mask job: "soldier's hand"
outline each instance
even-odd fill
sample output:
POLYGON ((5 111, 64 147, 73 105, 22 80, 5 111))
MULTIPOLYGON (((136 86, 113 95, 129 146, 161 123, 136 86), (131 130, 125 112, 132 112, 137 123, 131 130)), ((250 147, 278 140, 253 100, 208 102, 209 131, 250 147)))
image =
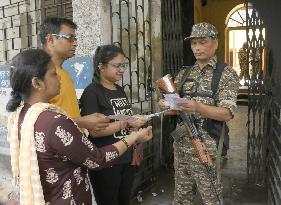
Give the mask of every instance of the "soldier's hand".
POLYGON ((164 99, 160 99, 158 103, 159 105, 159 107, 161 111, 169 109, 169 106, 166 106, 165 101, 164 99))
POLYGON ((160 99, 158 103, 161 111, 168 110, 166 111, 165 111, 164 115, 177 115, 179 114, 177 110, 173 110, 169 108, 171 107, 167 106, 166 107, 165 101, 164 99, 160 99))
POLYGON ((198 112, 199 102, 192 100, 189 101, 185 103, 179 103, 177 104, 177 108, 181 110, 181 111, 190 112, 188 113, 194 112, 198 112))

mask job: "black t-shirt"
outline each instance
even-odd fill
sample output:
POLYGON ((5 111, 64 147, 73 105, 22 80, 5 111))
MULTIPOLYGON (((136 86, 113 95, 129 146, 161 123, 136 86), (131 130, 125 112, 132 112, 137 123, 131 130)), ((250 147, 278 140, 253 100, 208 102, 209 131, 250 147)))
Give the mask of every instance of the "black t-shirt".
MULTIPOLYGON (((81 114, 82 116, 91 114, 96 113, 101 113, 107 116, 110 115, 121 114, 132 115, 131 105, 122 87, 116 84, 117 90, 110 90, 97 83, 92 83, 87 87, 86 87, 80 99, 81 103, 81 114)), ((107 145, 112 144, 118 141, 123 137, 129 134, 127 129, 122 129, 121 131, 117 132, 112 135, 101 137, 96 138, 90 137, 90 139, 97 147, 101 147, 107 145)), ((121 156, 118 162, 119 164, 124 163, 130 163, 132 158, 132 149, 130 149, 121 156)))

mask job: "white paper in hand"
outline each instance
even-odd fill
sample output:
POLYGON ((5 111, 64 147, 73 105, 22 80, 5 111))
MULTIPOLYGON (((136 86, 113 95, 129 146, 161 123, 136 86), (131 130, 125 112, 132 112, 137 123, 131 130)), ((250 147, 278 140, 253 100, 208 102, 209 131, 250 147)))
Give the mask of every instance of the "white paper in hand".
POLYGON ((164 95, 165 101, 165 106, 169 106, 171 108, 169 109, 178 110, 177 105, 180 103, 188 103, 189 100, 185 98, 180 98, 178 94, 166 94, 164 95))
POLYGON ((174 103, 177 105, 177 104, 184 103, 189 103, 187 102, 191 101, 186 98, 176 98, 174 103))
POLYGON ((112 119, 120 121, 131 121, 135 119, 132 117, 132 116, 120 114, 116 114, 118 115, 111 115, 107 116, 111 119, 112 119))

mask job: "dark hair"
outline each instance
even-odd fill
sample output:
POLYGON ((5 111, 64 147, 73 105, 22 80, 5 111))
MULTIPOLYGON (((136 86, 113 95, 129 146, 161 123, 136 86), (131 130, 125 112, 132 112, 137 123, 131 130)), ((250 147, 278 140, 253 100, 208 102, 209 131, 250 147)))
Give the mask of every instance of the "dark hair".
POLYGON ((40 40, 43 45, 47 44, 46 43, 46 36, 49 34, 57 34, 60 32, 61 28, 62 25, 66 25, 74 29, 77 29, 77 26, 73 21, 66 18, 56 17, 47 17, 40 26, 39 31, 40 29, 40 40))
POLYGON ((125 56, 125 54, 122 48, 119 47, 114 45, 104 45, 102 46, 98 46, 95 52, 93 59, 93 65, 94 71, 93 82, 99 82, 100 80, 100 71, 98 67, 99 64, 106 64, 114 58, 119 54, 121 54, 125 56))
POLYGON ((15 111, 20 104, 22 100, 27 98, 30 96, 32 88, 32 78, 36 77, 40 79, 43 79, 47 71, 49 62, 51 61, 51 57, 44 50, 38 49, 32 49, 23 51, 15 56, 12 60, 10 74, 10 82, 12 90, 11 94, 11 98, 8 102, 6 106, 6 110, 10 112, 15 111))

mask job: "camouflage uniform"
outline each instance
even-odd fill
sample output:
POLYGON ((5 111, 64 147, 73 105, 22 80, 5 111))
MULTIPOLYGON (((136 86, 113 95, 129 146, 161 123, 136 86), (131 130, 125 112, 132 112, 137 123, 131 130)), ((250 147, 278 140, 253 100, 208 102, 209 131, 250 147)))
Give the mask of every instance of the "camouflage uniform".
POLYGON ((251 50, 249 58, 251 66, 252 66, 251 77, 254 77, 252 78, 257 79, 260 67, 260 55, 259 50, 251 50))
POLYGON ((244 43, 242 47, 239 49, 238 56, 240 68, 240 73, 239 77, 241 80, 244 76, 245 80, 248 80, 249 78, 249 66, 247 64, 247 47, 248 49, 247 43, 244 43))
MULTIPOLYGON (((218 197, 222 200, 222 187, 218 178, 212 181, 214 186, 212 186, 205 167, 199 162, 193 149, 189 137, 184 137, 174 142, 174 154, 175 182, 174 205, 185 205, 196 204, 196 193, 200 194, 202 200, 205 205, 212 205, 219 204, 218 197), (217 194, 213 191, 215 186, 217 194)), ((222 74, 217 92, 214 96, 215 100, 211 97, 202 97, 198 96, 190 97, 192 93, 203 93, 212 95, 211 85, 213 73, 216 68, 217 59, 215 55, 204 68, 200 69, 197 63, 191 68, 190 76, 183 86, 183 97, 198 101, 208 105, 215 105, 215 101, 217 102, 217 106, 228 108, 233 115, 237 108, 236 101, 239 85, 239 80, 235 70, 228 66, 224 70, 222 74)), ((191 113, 194 119, 199 132, 208 149, 209 154, 214 157, 216 156, 216 142, 210 136, 207 131, 203 129, 203 124, 206 119, 199 114, 201 113, 191 113)), ((176 84, 180 83, 185 70, 181 70, 176 77, 175 82, 176 84)), ((206 37, 206 33, 203 33, 202 37, 206 37)), ((192 33, 191 36, 195 36, 197 34, 192 33)))

